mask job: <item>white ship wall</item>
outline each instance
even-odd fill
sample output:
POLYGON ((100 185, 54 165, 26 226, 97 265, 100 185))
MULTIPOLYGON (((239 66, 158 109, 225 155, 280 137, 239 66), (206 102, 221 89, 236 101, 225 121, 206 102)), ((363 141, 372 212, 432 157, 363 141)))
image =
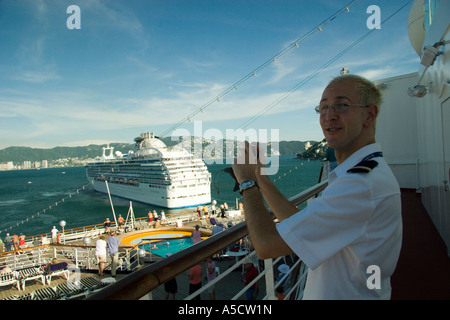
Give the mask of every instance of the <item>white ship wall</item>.
MULTIPOLYGON (((134 187, 121 184, 108 183, 109 191, 111 195, 144 203, 146 203, 168 208, 180 208, 189 207, 211 203, 210 186, 209 184, 192 188, 181 193, 181 192, 172 191, 171 189, 166 193, 165 189, 152 188, 150 193, 148 184, 142 184, 138 187, 134 187), (199 194, 203 194, 200 197, 199 194)), ((108 193, 105 181, 94 181, 93 186, 95 190, 105 193, 108 193)))
POLYGON ((450 172, 450 36, 449 32, 450 28, 450 0, 441 0, 426 34, 423 46, 431 46, 441 41, 447 41, 445 45, 439 46, 440 54, 431 66, 427 67, 420 64, 418 74, 418 84, 430 87, 428 92, 423 98, 416 98, 418 142, 420 163, 419 172, 419 178, 422 195, 422 201, 436 227, 447 246, 447 251, 450 257, 450 192, 449 188, 450 172))
MULTIPOLYGON (((386 86, 382 91, 385 100, 378 118, 376 140, 381 143, 386 159, 397 178, 401 187, 406 188, 416 188, 421 194, 422 202, 435 226, 446 244, 449 257, 450 255, 450 117, 450 8, 450 0, 441 0, 426 34, 423 46, 432 46, 438 42, 445 41, 445 45, 439 46, 440 53, 432 65, 427 67, 418 63, 418 74, 410 74, 376 81, 377 85, 385 84, 386 86), (429 88, 429 92, 423 97, 410 97, 407 93, 408 87, 412 88, 417 85, 423 85, 429 88)), ((416 0, 423 4, 424 0, 416 0)))
POLYGON ((381 144, 384 158, 390 166, 401 188, 410 188, 415 189, 419 188, 418 173, 418 166, 419 156, 416 105, 416 98, 410 97, 407 93, 408 88, 417 84, 417 73, 408 74, 374 81, 381 91, 383 96, 383 102, 380 109, 377 121, 376 141, 381 144))
POLYGON ((420 85, 430 86, 430 92, 422 98, 417 98, 417 108, 419 141, 419 153, 421 161, 420 174, 423 204, 427 209, 436 227, 447 245, 448 253, 450 257, 450 191, 448 186, 450 178, 450 36, 449 32, 450 26, 450 1, 440 1, 437 12, 429 29, 426 36, 424 46, 432 45, 441 41, 448 41, 446 45, 438 47, 442 54, 437 57, 433 65, 427 68, 421 66, 419 71, 420 85))

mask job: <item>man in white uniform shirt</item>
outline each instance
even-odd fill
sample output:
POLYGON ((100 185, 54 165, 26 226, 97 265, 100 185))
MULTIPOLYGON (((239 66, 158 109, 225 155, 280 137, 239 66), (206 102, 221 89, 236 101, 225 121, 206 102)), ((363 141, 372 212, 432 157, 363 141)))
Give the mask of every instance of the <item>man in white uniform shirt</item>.
POLYGON ((333 79, 325 89, 316 111, 320 116, 320 124, 329 147, 334 149, 338 165, 329 175, 329 184, 320 197, 312 200, 306 208, 300 211, 279 192, 267 176, 261 172, 262 166, 259 161, 255 164, 257 146, 245 144, 246 165, 240 159, 232 165, 243 196, 246 220, 252 242, 260 259, 277 257, 295 252, 309 268, 304 299, 389 299, 391 294, 390 277, 395 269, 401 246, 402 231, 400 189, 396 180, 382 156, 381 148, 375 141, 375 126, 381 100, 381 92, 369 81, 356 75, 345 75, 333 79), (276 216, 281 222, 276 226, 264 205, 263 197, 276 216))

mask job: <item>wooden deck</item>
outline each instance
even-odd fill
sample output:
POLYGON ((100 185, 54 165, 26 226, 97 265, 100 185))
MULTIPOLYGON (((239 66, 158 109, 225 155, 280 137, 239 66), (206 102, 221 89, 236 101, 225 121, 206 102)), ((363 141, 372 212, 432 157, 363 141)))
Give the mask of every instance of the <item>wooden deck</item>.
POLYGON ((403 242, 402 248, 396 270, 391 280, 392 288, 392 300, 414 300, 418 299, 423 300, 429 299, 440 300, 446 300, 450 299, 450 259, 447 255, 447 249, 444 243, 421 202, 421 196, 411 189, 402 189, 403 242))
MULTIPOLYGON (((59 276, 55 277, 52 277, 52 281, 51 281, 50 285, 46 284, 43 285, 40 279, 32 280, 27 282, 26 285, 25 290, 19 290, 13 285, 5 286, 0 288, 0 300, 2 300, 14 296, 21 296, 29 294, 34 291, 36 291, 45 288, 50 288, 55 287, 60 284, 66 283, 67 281, 65 278, 59 276)), ((91 273, 81 273, 79 277, 89 277, 93 276, 99 280, 102 278, 91 273)))
MULTIPOLYGON (((243 288, 243 279, 242 268, 240 267, 230 273, 224 280, 220 281, 216 284, 216 300, 229 300, 238 292, 243 288)), ((27 282, 25 290, 19 290, 13 285, 0 287, 0 300, 16 295, 22 296, 43 288, 52 288, 67 281, 62 277, 54 277, 49 285, 43 285, 39 279, 27 282)), ((177 276, 178 291, 176 295, 177 300, 183 299, 189 295, 189 288, 188 271, 177 276)), ((149 295, 142 297, 143 300, 165 300, 166 295, 163 284, 157 288, 149 295)), ((215 259, 214 261, 222 273, 235 263, 235 258, 224 258, 219 260, 215 259)), ((81 272, 80 277, 93 277, 99 280, 111 277, 108 270, 104 275, 100 276, 94 272, 81 272)), ((260 281, 260 299, 265 293, 265 288, 264 277, 260 281)), ((206 265, 202 262, 202 272, 203 284, 207 283, 205 279, 206 275, 206 265)), ((209 300, 209 296, 206 291, 201 294, 201 300, 209 300)), ((115 279, 118 281, 127 275, 118 273, 115 279)), ((245 300, 245 294, 238 299, 245 300)))
MULTIPOLYGON (((242 273, 242 268, 238 267, 222 280, 217 283, 215 287, 216 295, 216 300, 229 300, 239 292, 244 286, 244 276, 242 273)), ((177 276, 178 293, 175 295, 176 300, 181 300, 189 295, 189 288, 188 271, 185 272, 177 276)), ((218 265, 222 273, 235 263, 234 258, 226 258, 222 260, 214 260, 217 267, 218 265)), ((164 285, 161 285, 152 292, 151 299, 156 300, 164 300, 166 296, 164 285)), ((265 294, 265 286, 264 277, 262 277, 259 282, 259 286, 260 288, 258 298, 261 299, 265 294)), ((207 282, 206 279, 206 264, 202 262, 202 283, 204 286, 207 282)), ((209 300, 210 298, 206 290, 201 295, 201 300, 209 300)), ((237 300, 246 300, 245 293, 237 300)), ((149 297, 144 297, 141 299, 149 299, 149 297)))

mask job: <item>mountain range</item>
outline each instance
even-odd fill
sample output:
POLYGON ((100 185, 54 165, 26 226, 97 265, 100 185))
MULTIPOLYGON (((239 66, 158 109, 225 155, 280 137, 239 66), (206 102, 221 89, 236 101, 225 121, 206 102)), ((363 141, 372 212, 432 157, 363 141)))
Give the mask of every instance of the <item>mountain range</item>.
MULTIPOLYGON (((59 159, 71 158, 86 159, 94 158, 102 155, 102 148, 106 145, 87 145, 89 146, 66 147, 57 147, 46 149, 42 148, 22 147, 12 146, 0 150, 0 163, 5 162, 21 163, 25 161, 41 161, 45 160, 52 161, 59 159)), ((308 143, 312 145, 317 141, 281 141, 276 145, 268 144, 271 151, 282 155, 295 154, 300 154, 304 152, 308 143)), ((223 157, 232 157, 229 151, 224 149, 228 142, 218 141, 209 141, 204 139, 198 140, 200 138, 193 138, 192 143, 196 141, 201 143, 204 149, 207 145, 211 150, 211 144, 217 145, 216 149, 222 147, 224 148, 223 157)), ((110 146, 116 150, 125 153, 134 149, 134 144, 120 143, 111 143, 110 146)), ((170 138, 162 138, 161 140, 169 147, 179 143, 179 141, 174 141, 170 138)), ((187 148, 186 141, 182 141, 182 146, 187 148)))

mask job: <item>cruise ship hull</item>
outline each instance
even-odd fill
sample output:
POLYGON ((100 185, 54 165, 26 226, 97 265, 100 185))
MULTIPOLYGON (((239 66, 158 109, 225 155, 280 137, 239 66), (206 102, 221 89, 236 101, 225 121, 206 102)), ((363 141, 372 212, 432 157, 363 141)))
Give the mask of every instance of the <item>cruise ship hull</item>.
POLYGON ((106 193, 110 192, 111 195, 126 199, 154 205, 161 207, 173 209, 179 208, 192 207, 200 205, 211 203, 210 187, 209 185, 192 189, 182 194, 171 192, 170 187, 163 189, 152 190, 148 185, 130 186, 111 183, 108 183, 108 189, 104 181, 100 181, 92 180, 92 184, 95 190, 99 192, 106 193))
POLYGON ((104 147, 102 156, 88 163, 86 167, 87 177, 92 183, 95 190, 104 193, 109 193, 114 196, 167 208, 178 208, 191 207, 211 203, 211 175, 203 160, 195 157, 184 148, 176 147, 169 148, 158 138, 149 133, 145 133, 135 139, 136 143, 135 151, 130 151, 126 156, 119 152, 113 153, 113 147, 104 147))

